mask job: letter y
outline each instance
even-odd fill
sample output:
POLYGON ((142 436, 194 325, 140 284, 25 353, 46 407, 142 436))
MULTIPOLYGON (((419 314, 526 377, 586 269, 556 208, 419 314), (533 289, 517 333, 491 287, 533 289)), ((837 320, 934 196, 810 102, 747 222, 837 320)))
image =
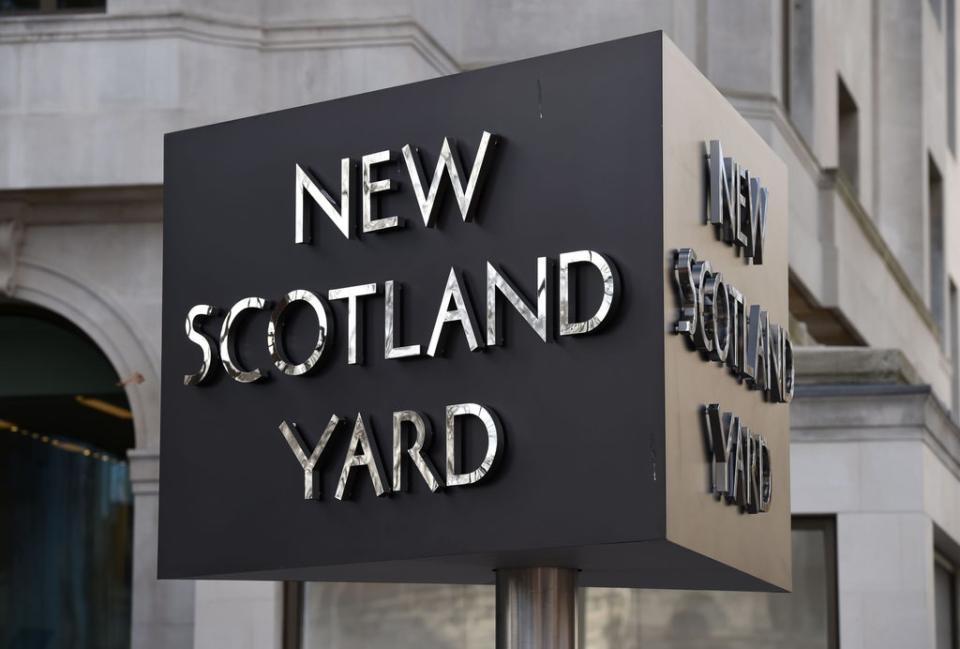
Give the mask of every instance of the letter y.
POLYGON ((316 479, 315 469, 322 452, 329 441, 335 429, 341 420, 333 414, 323 433, 320 440, 308 458, 298 433, 296 423, 288 424, 285 420, 280 423, 279 428, 294 454, 304 470, 304 499, 318 499, 320 494, 319 486, 316 479))

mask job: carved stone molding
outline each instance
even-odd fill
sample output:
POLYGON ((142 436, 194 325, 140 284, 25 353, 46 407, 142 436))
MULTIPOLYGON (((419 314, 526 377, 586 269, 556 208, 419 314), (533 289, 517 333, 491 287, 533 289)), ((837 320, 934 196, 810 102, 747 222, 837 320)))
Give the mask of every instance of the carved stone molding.
POLYGON ((17 273, 18 261, 23 240, 24 227, 21 221, 16 220, 0 222, 0 294, 11 295, 15 289, 17 282, 17 273))

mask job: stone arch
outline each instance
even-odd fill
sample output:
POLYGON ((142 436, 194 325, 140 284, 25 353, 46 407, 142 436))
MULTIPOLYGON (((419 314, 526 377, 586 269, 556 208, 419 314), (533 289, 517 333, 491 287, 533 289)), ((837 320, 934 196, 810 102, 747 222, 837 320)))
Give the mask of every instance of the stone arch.
POLYGON ((141 383, 129 382, 124 387, 133 417, 134 433, 136 448, 159 448, 160 399, 158 358, 153 357, 145 344, 145 337, 131 317, 120 306, 76 276, 67 274, 26 258, 20 258, 11 296, 27 301, 50 310, 69 320, 87 334, 104 353, 121 379, 138 373, 144 377, 141 383))

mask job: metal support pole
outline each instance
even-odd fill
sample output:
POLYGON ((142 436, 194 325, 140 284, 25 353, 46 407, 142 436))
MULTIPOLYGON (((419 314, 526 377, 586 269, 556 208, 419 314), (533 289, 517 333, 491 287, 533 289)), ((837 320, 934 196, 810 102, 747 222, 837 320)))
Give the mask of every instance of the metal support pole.
POLYGON ((496 649, 574 649, 576 633, 576 570, 566 568, 534 567, 501 569, 496 570, 496 649))

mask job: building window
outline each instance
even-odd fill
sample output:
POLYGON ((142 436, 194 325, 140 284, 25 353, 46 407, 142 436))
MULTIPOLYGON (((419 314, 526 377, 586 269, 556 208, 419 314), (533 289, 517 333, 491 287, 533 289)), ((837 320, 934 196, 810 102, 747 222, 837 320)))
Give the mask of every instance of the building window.
POLYGON ((580 646, 590 649, 641 649, 645 647, 661 647, 665 649, 713 649, 717 647, 776 647, 784 649, 834 649, 839 645, 836 606, 836 559, 834 518, 800 518, 793 519, 792 545, 793 555, 793 592, 789 594, 662 590, 586 589, 585 606, 586 612, 580 646))
MULTIPOLYGON (((580 593, 580 647, 587 649, 637 649, 656 646, 665 649, 712 649, 719 646, 774 646, 789 649, 834 649, 838 646, 836 600, 836 555, 834 518, 794 518, 793 523, 793 592, 789 594, 695 591, 584 588, 580 593)), ((367 584, 347 583, 304 583, 299 595, 285 600, 296 613, 289 617, 299 622, 299 645, 285 644, 284 649, 321 646, 331 649, 489 649, 495 642, 495 598, 493 586, 367 584)))
POLYGON ((783 8, 784 16, 784 36, 783 43, 785 63, 783 96, 786 109, 791 122, 808 145, 812 148, 814 143, 814 115, 813 40, 814 4, 813 0, 785 0, 783 8))
POLYGON ((942 28, 941 17, 941 0, 928 0, 931 11, 938 28, 942 28))
POLYGON ((104 12, 106 7, 106 0, 0 0, 0 14, 29 14, 83 11, 104 12))
POLYGON ((128 402, 113 366, 97 345, 71 322, 49 311, 23 302, 0 298, 0 355, 4 366, 0 376, 0 648, 35 648, 120 649, 130 647, 133 507, 126 452, 134 446, 134 430, 128 402), (37 371, 55 365, 56 372, 37 371))
POLYGON ((947 118, 947 129, 948 145, 952 153, 956 155, 956 74, 955 11, 955 0, 946 0, 946 13, 945 17, 946 25, 946 72, 947 118))
POLYGON ((957 618, 956 573, 953 564, 937 553, 935 560, 934 571, 934 577, 936 649, 957 649, 957 618))
POLYGON ((932 158, 928 155, 928 202, 929 224, 929 285, 930 289, 929 302, 931 312, 942 333, 945 334, 945 296, 944 233, 943 196, 943 179, 938 167, 932 158))
POLYGON ((840 174, 855 193, 859 191, 859 121, 857 104, 843 80, 838 77, 838 166, 840 174))
POLYGON ((791 78, 790 74, 791 58, 791 12, 792 0, 781 0, 781 100, 785 112, 789 115, 790 111, 790 90, 791 78))
POLYGON ((952 414, 955 422, 960 423, 960 302, 956 285, 952 279, 949 282, 949 308, 950 330, 950 351, 952 370, 952 414))

